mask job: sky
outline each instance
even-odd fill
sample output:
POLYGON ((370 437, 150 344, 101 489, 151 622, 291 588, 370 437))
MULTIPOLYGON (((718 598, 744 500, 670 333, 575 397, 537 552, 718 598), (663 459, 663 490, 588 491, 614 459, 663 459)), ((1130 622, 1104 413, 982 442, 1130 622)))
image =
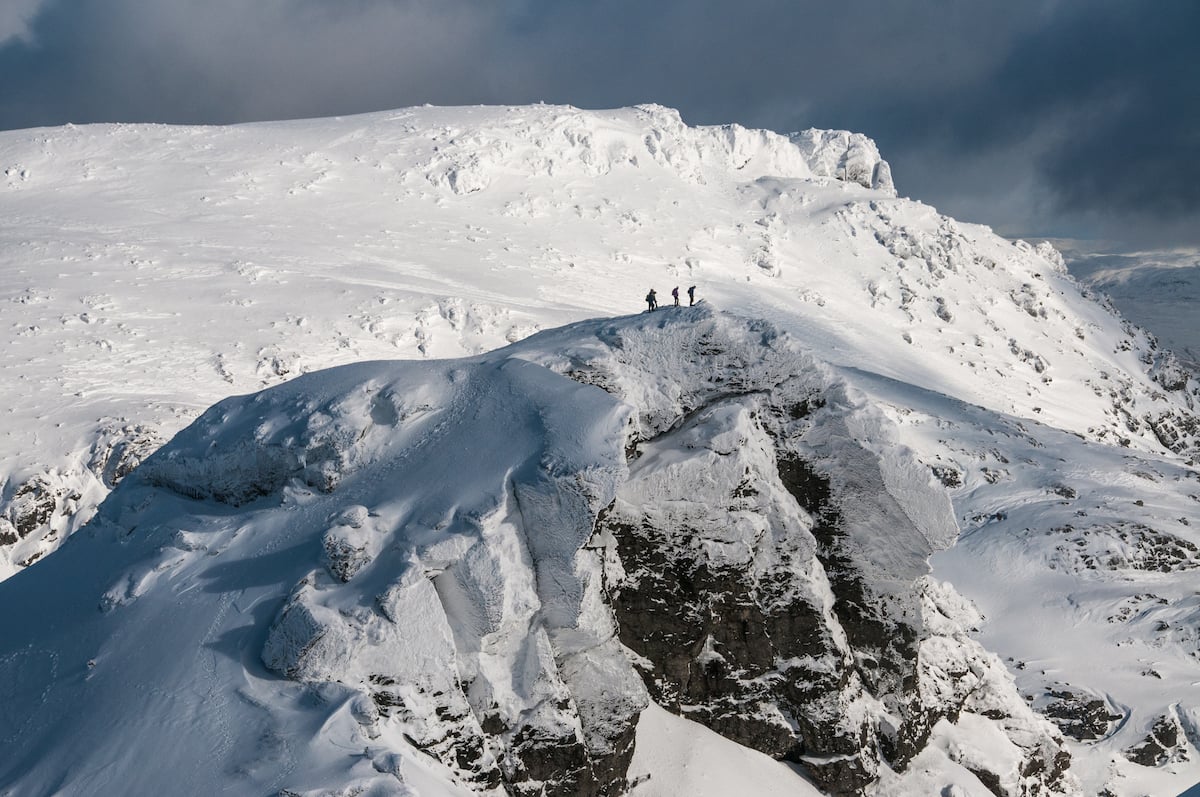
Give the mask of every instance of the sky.
POLYGON ((875 138, 892 167, 901 194, 921 199, 960 219, 987 223, 1004 235, 1094 239, 1125 247, 1162 248, 1200 245, 1200 4, 1194 0, 738 0, 210 0, 0 0, 0 129, 108 121, 218 124, 347 114, 416 105, 563 103, 594 109, 653 102, 677 108, 691 125, 735 123, 787 132, 810 127, 852 129, 875 138))

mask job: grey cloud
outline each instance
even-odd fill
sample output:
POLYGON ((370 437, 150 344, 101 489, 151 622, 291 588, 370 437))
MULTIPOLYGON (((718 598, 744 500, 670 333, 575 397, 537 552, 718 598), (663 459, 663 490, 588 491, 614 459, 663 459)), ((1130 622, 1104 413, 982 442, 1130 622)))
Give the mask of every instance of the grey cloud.
MULTIPOLYGON (((1200 58, 1194 36, 1200 28, 1200 6, 1187 0, 1166 0, 1152 4, 1102 0, 1086 3, 1061 3, 1035 28, 1014 40, 997 68, 952 91, 928 93, 918 88, 891 101, 879 96, 873 104, 886 122, 876 133, 885 149, 906 158, 918 152, 940 154, 943 174, 916 178, 937 193, 936 183, 954 178, 951 166, 1005 152, 1013 167, 1022 158, 1034 168, 1042 205, 1031 209, 1029 222, 1051 213, 1059 226, 1074 225, 1077 232, 1142 240, 1162 236, 1195 241, 1200 235, 1200 75, 1200 58)), ((993 177, 1001 184, 1014 182, 1000 163, 993 177)), ((903 167, 896 176, 904 184, 903 167)))
POLYGON ((261 0, 255 3, 223 0, 49 0, 35 24, 35 46, 0 49, 5 96, 18 91, 24 99, 0 110, 0 126, 21 126, 37 112, 44 119, 87 121, 108 112, 109 118, 155 118, 166 121, 265 118, 284 106, 306 116, 330 113, 329 107, 377 108, 379 103, 553 100, 591 106, 653 100, 680 107, 697 121, 801 124, 805 119, 778 119, 763 109, 824 105, 881 90, 901 92, 907 85, 953 86, 995 59, 978 39, 1010 36, 1023 27, 1020 11, 1045 0, 1018 0, 967 14, 940 0, 899 0, 895 2, 796 3, 777 0, 663 0, 659 2, 542 0, 503 4, 473 0, 261 0), (83 105, 70 85, 78 85, 93 101, 83 105))
POLYGON ((425 102, 477 101, 477 66, 463 53, 479 53, 496 23, 486 4, 459 0, 436 2, 390 2, 386 0, 334 3, 288 0, 261 0, 252 4, 232 0, 52 0, 34 20, 30 40, 0 47, 0 127, 99 121, 230 122, 287 117, 338 114, 425 102))
POLYGON ((29 34, 29 23, 36 15, 44 0, 5 0, 5 4, 0 4, 0 46, 13 39, 26 39, 29 34))

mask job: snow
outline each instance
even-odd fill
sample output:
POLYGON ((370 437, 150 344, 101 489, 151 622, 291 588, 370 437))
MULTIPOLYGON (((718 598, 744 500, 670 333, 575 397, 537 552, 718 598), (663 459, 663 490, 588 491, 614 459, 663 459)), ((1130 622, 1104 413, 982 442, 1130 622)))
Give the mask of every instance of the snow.
MULTIPOLYGON (((861 567, 917 574, 932 554, 934 575, 979 607, 947 610, 977 631, 980 677, 999 677, 999 661, 1036 707, 1063 686, 1103 699, 1121 718, 1098 740, 1071 744, 1084 793, 1178 794, 1198 782, 1197 609, 1195 433, 1185 431, 1196 383, 1144 334, 1086 294, 1052 248, 1009 242, 899 196, 871 140, 836 130, 783 135, 734 127, 691 128, 659 106, 596 112, 537 105, 517 108, 423 108, 354 117, 216 128, 105 124, 0 133, 0 316, 6 344, 0 354, 0 499, 0 603, 0 705, 24 707, 0 722, 0 785, 18 773, 30 793, 177 793, 179 782, 262 794, 295 783, 400 794, 469 793, 461 778, 414 749, 343 681, 412 675, 404 701, 451 689, 455 667, 478 685, 444 711, 494 704, 505 719, 530 711, 546 729, 571 723, 550 706, 569 691, 592 719, 587 744, 603 749, 610 719, 646 704, 626 655, 615 648, 594 572, 575 558, 593 514, 625 483, 624 440, 666 432, 697 382, 672 352, 664 307, 629 344, 651 367, 612 386, 640 415, 599 389, 561 378, 593 351, 576 330, 547 332, 519 357, 436 362, 481 353, 572 321, 637 312, 646 289, 697 286, 700 299, 746 320, 762 337, 783 332, 802 345, 805 374, 839 388, 846 426, 810 452, 884 488, 889 506, 859 506, 864 539, 917 529, 861 567), (1162 715, 1179 723, 1188 757, 1145 768, 1124 757, 1162 715), (88 521, 119 477, 194 421, 76 541, 46 556, 88 521), (610 706, 596 684, 610 684, 630 702, 610 706), (180 739, 205 739, 203 765, 180 739), (152 750, 159 768, 138 767, 137 750, 152 750), (366 594, 391 622, 363 611, 366 594), (67 758, 43 756, 72 739, 67 758)), ((635 793, 806 793, 796 774, 650 705, 639 722, 635 793)), ((946 722, 906 773, 884 773, 878 794, 986 794, 970 763, 1006 751, 994 727, 946 722)), ((1136 301, 1147 289, 1180 291, 1194 263, 1185 256, 1152 270, 1118 271, 1108 261, 1071 269, 1172 345, 1185 363, 1196 361, 1189 314, 1136 301)), ((680 462, 656 472, 655 491, 686 491, 698 470, 686 427, 645 456, 680 462)), ((717 448, 755 456, 746 407, 713 409, 717 448)), ((754 528, 734 528, 708 555, 744 563, 754 528)), ((712 372, 742 370, 768 382, 777 363, 739 362, 730 354, 712 372)), ((445 729, 410 726, 404 732, 437 744, 445 729)))
MULTIPOLYGON (((245 789, 279 789, 286 781, 319 782, 339 750, 362 750, 363 767, 388 771, 397 744, 373 746, 373 740, 402 732, 379 718, 393 705, 433 703, 458 740, 414 710, 401 730, 430 748, 483 737, 475 718, 489 712, 514 728, 562 725, 563 679, 581 681, 597 715, 614 712, 612 694, 631 694, 635 710, 641 685, 626 658, 613 656, 610 628, 582 622, 585 591, 574 563, 599 507, 610 501, 623 461, 624 406, 603 391, 571 381, 522 359, 448 362, 442 365, 365 363, 309 374, 263 394, 220 402, 147 463, 69 549, 3 583, 6 606, 32 600, 27 611, 6 615, 5 638, 27 635, 34 617, 71 616, 76 624, 39 633, 41 651, 61 673, 33 708, 21 679, 6 683, 20 726, 0 725, 6 744, 34 756, 5 759, 0 782, 15 779, 32 792, 175 793, 181 771, 196 794, 211 792, 216 777, 231 777, 245 789), (164 715, 181 724, 175 734, 216 744, 201 763, 190 748, 162 744, 164 715), (36 757, 54 741, 76 751, 67 773, 55 757, 36 757), (43 602, 37 591, 46 580, 79 587, 43 602), (155 766, 115 753, 113 745, 153 758, 155 766), (410 412, 405 399, 440 407, 437 413, 410 412), (311 569, 317 551, 324 551, 326 570, 311 569), (215 467, 201 452, 226 451, 215 467), (469 701, 459 685, 465 676, 473 682, 469 701), (112 572, 122 573, 111 586, 97 580, 112 572), (217 774, 204 776, 191 770, 203 763, 217 774), (308 751, 292 749, 298 739, 310 739, 308 751), (321 734, 310 725, 324 714, 321 734)), ((16 653, 18 672, 43 662, 29 650, 16 653)), ((477 767, 484 775, 497 764, 486 753, 477 767)))
POLYGON ((765 797, 815 797, 822 793, 786 764, 727 740, 706 728, 651 704, 639 719, 636 754, 630 768, 630 781, 636 784, 628 793, 633 797, 667 797, 686 793, 695 797, 722 797, 733 793, 761 795, 765 797))

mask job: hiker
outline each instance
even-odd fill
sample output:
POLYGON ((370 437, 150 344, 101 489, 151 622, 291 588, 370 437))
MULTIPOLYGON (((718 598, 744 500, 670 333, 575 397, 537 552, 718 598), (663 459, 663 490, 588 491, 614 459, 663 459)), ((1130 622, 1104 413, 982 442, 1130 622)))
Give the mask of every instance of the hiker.
POLYGON ((689 306, 695 305, 695 286, 690 286, 687 290, 688 295, 689 299, 689 306))
POLYGON ((679 296, 679 290, 678 285, 672 289, 672 296, 674 300, 674 305, 678 307, 680 305, 679 296))
POLYGON ((657 302, 655 289, 651 288, 645 298, 648 304, 648 311, 653 311, 658 307, 657 302))

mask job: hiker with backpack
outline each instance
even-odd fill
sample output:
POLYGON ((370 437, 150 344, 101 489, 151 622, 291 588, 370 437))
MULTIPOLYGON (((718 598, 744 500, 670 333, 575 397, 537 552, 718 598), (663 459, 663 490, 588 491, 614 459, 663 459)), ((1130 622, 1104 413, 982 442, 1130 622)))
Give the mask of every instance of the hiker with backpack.
POLYGON ((657 302, 655 289, 651 288, 645 298, 648 304, 648 311, 653 311, 658 307, 657 302))

